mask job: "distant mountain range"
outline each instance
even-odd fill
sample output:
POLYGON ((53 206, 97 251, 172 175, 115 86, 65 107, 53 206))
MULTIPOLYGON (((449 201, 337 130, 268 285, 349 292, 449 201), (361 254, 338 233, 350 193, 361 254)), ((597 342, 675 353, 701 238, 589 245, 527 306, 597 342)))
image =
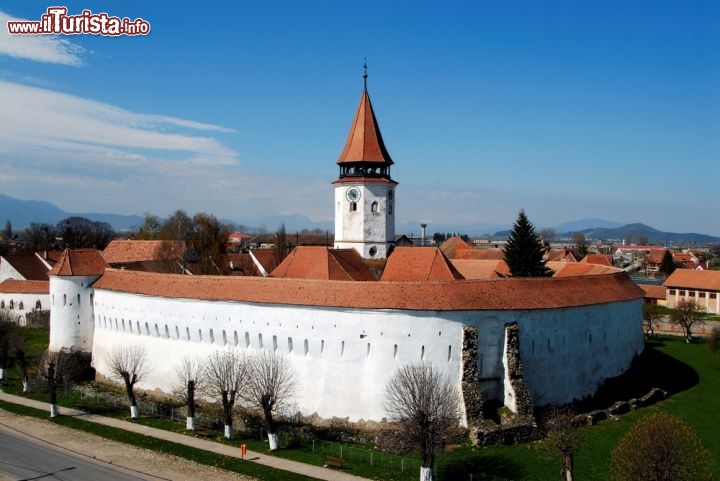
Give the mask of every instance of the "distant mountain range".
MULTIPOLYGON (((720 243, 720 237, 694 233, 675 233, 663 232, 639 223, 626 225, 601 219, 587 219, 564 223, 554 228, 559 237, 571 238, 574 232, 582 232, 588 240, 596 240, 636 242, 643 237, 653 244, 682 243, 694 243, 699 244, 720 243)), ((48 202, 32 200, 24 201, 0 194, 0 228, 8 219, 12 224, 14 230, 26 229, 31 223, 43 223, 56 224, 69 216, 80 216, 95 221, 107 222, 118 232, 129 231, 143 224, 144 216, 130 215, 87 213, 69 213, 48 202)), ((255 232, 263 229, 273 233, 284 223, 287 232, 292 233, 307 229, 317 229, 330 232, 334 230, 334 222, 316 222, 302 215, 277 215, 239 221, 222 219, 223 222, 240 226, 247 232, 255 232)), ((510 233, 506 226, 494 224, 480 223, 457 225, 434 223, 428 225, 426 236, 431 237, 435 232, 501 237, 505 237, 510 233)), ((409 221, 396 224, 396 233, 419 237, 421 233, 420 221, 409 221)))
MULTIPOLYGON (((666 245, 670 243, 684 243, 699 244, 720 243, 720 237, 711 236, 703 234, 693 233, 677 233, 663 232, 641 223, 634 223, 618 227, 610 228, 605 227, 591 228, 581 230, 587 239, 608 240, 624 240, 628 242, 636 242, 641 238, 647 239, 650 243, 655 244, 666 245)), ((562 236, 571 236, 573 232, 565 232, 562 236)))

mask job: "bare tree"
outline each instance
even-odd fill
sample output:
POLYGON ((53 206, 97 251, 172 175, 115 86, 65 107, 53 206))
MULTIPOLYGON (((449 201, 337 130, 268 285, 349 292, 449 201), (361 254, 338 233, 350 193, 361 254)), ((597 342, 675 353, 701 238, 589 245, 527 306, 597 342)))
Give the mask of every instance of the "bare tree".
POLYGON ((178 385, 174 388, 173 392, 177 397, 181 398, 187 407, 186 430, 195 430, 196 393, 201 391, 203 387, 203 367, 200 361, 196 358, 190 357, 185 357, 176 370, 178 385))
POLYGON ((614 480, 619 481, 708 481, 713 478, 710 470, 711 458, 690 426, 680 419, 664 412, 655 412, 640 420, 626 433, 612 452, 610 468, 614 480))
POLYGON ((692 341, 692 327, 697 324, 702 324, 704 323, 703 319, 705 315, 705 311, 693 300, 681 300, 675 306, 670 315, 670 321, 674 324, 678 325, 684 330, 686 342, 689 343, 692 341))
POLYGON ((387 385, 385 392, 385 408, 391 420, 398 423, 406 439, 419 450, 422 464, 420 474, 420 481, 431 481, 436 450, 451 427, 456 425, 461 414, 461 403, 457 387, 452 385, 439 371, 428 365, 406 365, 398 369, 387 385))
POLYGON ((150 372, 150 365, 146 349, 142 346, 138 345, 133 345, 129 346, 118 346, 109 353, 106 360, 112 378, 123 381, 125 386, 127 396, 130 403, 131 418, 134 419, 138 418, 138 409, 136 395, 134 391, 135 385, 145 376, 150 372))
POLYGON ((583 437, 581 430, 576 422, 573 410, 568 407, 551 407, 546 412, 544 419, 544 426, 549 449, 561 458, 563 465, 561 472, 561 481, 574 481, 574 456, 581 448, 583 437))
POLYGON ((278 449, 278 439, 274 414, 290 400, 294 393, 296 385, 295 373, 291 364, 287 358, 272 352, 262 351, 251 356, 248 362, 248 376, 247 385, 242 394, 242 399, 249 405, 263 410, 265 428, 268 432, 269 447, 271 451, 278 449))
POLYGON ((655 333, 655 329, 659 328, 661 316, 657 304, 643 304, 643 320, 645 335, 648 337, 652 337, 655 333))
POLYGON ((43 382, 50 396, 50 417, 57 417, 58 413, 58 389, 62 388, 67 389, 71 387, 81 379, 83 375, 83 354, 66 350, 62 350, 58 352, 54 352, 47 350, 42 355, 38 367, 38 375, 43 382))
POLYGON ((241 394, 246 382, 247 372, 247 361, 242 355, 234 351, 216 351, 210 355, 204 369, 205 389, 213 398, 221 400, 223 410, 224 426, 224 436, 228 439, 232 439, 232 414, 236 398, 241 394))
POLYGON ((20 335, 18 326, 11 319, 12 317, 9 312, 4 310, 0 312, 0 381, 7 382, 7 375, 6 371, 14 364, 15 360, 13 356, 17 349, 23 347, 23 337, 20 335))

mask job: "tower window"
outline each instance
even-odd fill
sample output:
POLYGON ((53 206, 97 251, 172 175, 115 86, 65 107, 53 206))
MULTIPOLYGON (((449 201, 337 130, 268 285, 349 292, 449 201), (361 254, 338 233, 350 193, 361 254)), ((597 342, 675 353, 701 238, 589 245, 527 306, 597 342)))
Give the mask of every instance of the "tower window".
POLYGON ((374 246, 369 249, 369 254, 371 257, 375 257, 377 254, 377 248, 374 246))
POLYGON ((354 212, 357 211, 357 203, 355 202, 351 202, 350 205, 350 212, 354 212))
POLYGON ((378 212, 378 203, 379 202, 375 201, 371 204, 371 212, 375 213, 378 212))

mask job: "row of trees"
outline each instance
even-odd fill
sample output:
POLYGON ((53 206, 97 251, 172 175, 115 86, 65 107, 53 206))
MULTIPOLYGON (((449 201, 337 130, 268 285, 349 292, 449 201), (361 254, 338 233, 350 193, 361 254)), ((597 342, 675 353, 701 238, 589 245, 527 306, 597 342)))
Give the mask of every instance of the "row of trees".
POLYGON ((72 216, 62 220, 55 225, 47 223, 33 223, 18 235, 14 234, 14 239, 19 240, 29 252, 48 251, 64 248, 91 248, 104 249, 111 240, 117 235, 109 223, 91 220, 83 217, 72 216))
MULTIPOLYGON (((204 359, 186 358, 177 368, 177 383, 174 393, 185 402, 188 410, 186 427, 191 430, 195 429, 195 415, 198 396, 204 396, 222 403, 224 434, 229 440, 232 436, 233 412, 238 401, 245 407, 259 409, 263 414, 263 422, 266 429, 271 451, 278 448, 276 413, 289 405, 296 387, 296 376, 290 361, 284 356, 273 352, 261 351, 248 355, 231 350, 214 352, 204 359)), ((112 377, 123 382, 130 405, 131 418, 139 417, 135 387, 152 369, 146 350, 139 346, 123 346, 115 349, 108 355, 106 361, 112 377)))

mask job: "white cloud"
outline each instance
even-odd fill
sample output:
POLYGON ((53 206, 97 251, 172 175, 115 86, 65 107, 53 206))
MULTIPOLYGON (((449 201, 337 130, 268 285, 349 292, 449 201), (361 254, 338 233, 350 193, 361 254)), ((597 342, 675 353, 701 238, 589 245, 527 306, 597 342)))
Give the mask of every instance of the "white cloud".
MULTIPOLYGON (((190 163, 221 165, 236 162, 236 153, 211 136, 189 135, 181 132, 187 130, 201 130, 207 132, 232 132, 228 128, 165 116, 135 113, 103 103, 45 89, 0 80, 0 103, 3 107, 3 114, 0 118, 0 143, 4 150, 22 151, 44 149, 59 151, 90 152, 94 154, 141 149, 171 152, 186 154, 190 163)), ((97 162, 118 163, 117 156, 111 159, 103 155, 95 156, 97 162)))
MULTIPOLYGON (((8 32, 7 21, 23 21, 28 20, 14 17, 0 11, 0 55, 6 55, 11 57, 27 59, 39 62, 77 66, 82 64, 81 55, 85 52, 84 48, 58 36, 40 35, 12 35, 8 32)), ((37 22, 40 18, 32 20, 37 22)))

